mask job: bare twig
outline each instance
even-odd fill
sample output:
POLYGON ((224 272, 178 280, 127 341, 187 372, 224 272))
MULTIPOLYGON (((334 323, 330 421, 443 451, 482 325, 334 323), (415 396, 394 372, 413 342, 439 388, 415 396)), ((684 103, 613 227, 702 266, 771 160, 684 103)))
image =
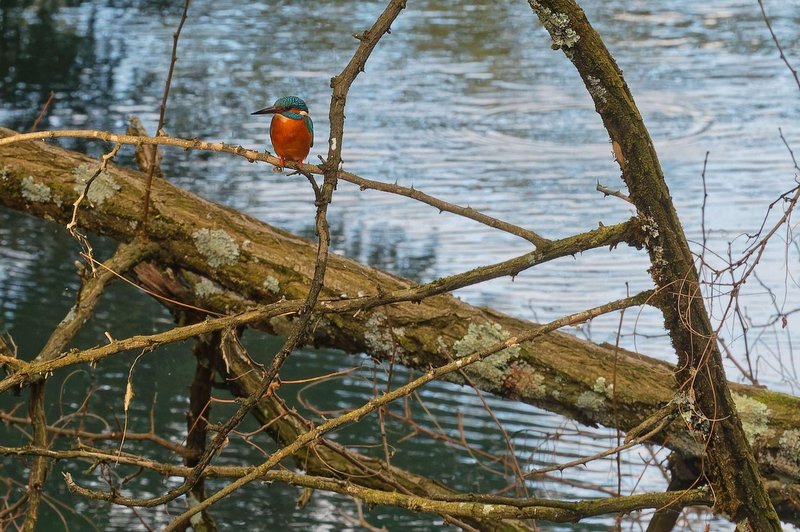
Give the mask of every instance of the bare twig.
MULTIPOLYGON (((122 135, 96 130, 58 130, 17 134, 0 139, 0 146, 22 141, 59 138, 84 138, 100 140, 128 145, 172 146, 190 150, 206 151, 229 154, 242 157, 251 162, 257 161, 269 163, 277 167, 281 164, 279 159, 268 153, 260 152, 229 144, 165 136, 122 135)), ((450 212, 523 238, 538 246, 546 245, 550 241, 532 231, 492 217, 468 207, 459 206, 434 197, 413 188, 367 179, 340 169, 336 178, 352 183, 364 190, 371 189, 408 197, 430 205, 442 211, 450 212)), ((322 192, 310 174, 320 175, 324 173, 321 165, 304 164, 297 170, 308 178, 317 193, 322 192)))
POLYGON ((701 231, 702 237, 701 258, 701 262, 705 254, 707 247, 707 233, 705 221, 706 207, 708 196, 706 180, 706 173, 708 160, 710 152, 706 151, 702 168, 701 177, 703 189, 703 197, 701 209, 701 231))
MULTIPOLYGON (((173 45, 171 55, 170 64, 165 83, 165 86, 160 107, 159 121, 156 130, 156 136, 161 135, 164 125, 166 108, 175 64, 177 60, 177 47, 181 32, 187 17, 190 0, 185 0, 184 7, 178 27, 176 31, 173 35, 173 45)), ((143 207, 140 231, 143 236, 146 236, 149 212, 150 195, 152 186, 152 179, 157 163, 157 157, 152 157, 147 173, 146 183, 143 201, 143 207)))
POLYGON ((765 11, 763 0, 758 0, 758 2, 762 16, 771 36, 772 39, 775 44, 781 59, 790 71, 799 89, 800 89, 800 77, 798 77, 798 73, 789 62, 777 37, 772 27, 770 20, 765 11))
MULTIPOLYGON (((704 488, 662 493, 649 493, 618 498, 607 498, 584 501, 564 501, 536 498, 516 498, 478 495, 472 494, 442 497, 421 497, 361 487, 344 480, 300 474, 285 470, 270 470, 258 475, 256 479, 266 482, 283 482, 288 484, 339 493, 358 498, 369 504, 388 505, 420 511, 450 514, 466 518, 498 520, 503 519, 539 519, 557 522, 569 522, 586 517, 639 509, 708 504, 713 503, 713 495, 704 488)), ((0 454, 43 456, 60 460, 80 458, 96 461, 112 461, 116 459, 115 455, 96 450, 78 450, 56 451, 29 447, 20 449, 0 447, 0 454)), ((122 455, 119 462, 153 470, 163 476, 187 476, 190 468, 152 461, 133 455, 122 455)), ((205 476, 217 478, 242 478, 254 469, 249 467, 221 466, 210 466, 205 476)), ((65 477, 68 489, 82 494, 88 491, 76 484, 68 472, 65 477)))
MULTIPOLYGON (((626 438, 623 443, 618 443, 615 447, 607 449, 589 456, 583 457, 564 463, 548 466, 526 473, 525 478, 535 478, 553 471, 560 471, 588 463, 614 454, 618 454, 622 451, 648 441, 662 430, 677 417, 678 413, 673 407, 672 409, 660 411, 661 419, 656 420, 657 424, 653 427, 647 433, 630 438, 626 438)), ((648 418, 648 421, 654 421, 653 418, 648 418)), ((615 495, 620 496, 619 492, 615 495)))
POLYGON ((532 231, 487 215, 469 207, 464 207, 443 201, 411 187, 404 187, 396 184, 392 184, 366 179, 347 172, 341 171, 338 176, 339 179, 358 185, 361 190, 376 190, 411 198, 434 207, 442 211, 450 212, 476 221, 489 227, 501 230, 527 240, 538 247, 548 244, 549 240, 532 231))
MULTIPOLYGON (((108 432, 92 432, 77 428, 66 428, 51 424, 46 427, 48 433, 63 437, 73 437, 83 441, 105 440, 118 441, 123 438, 123 434, 119 432, 112 431, 108 432)), ((135 441, 142 441, 151 442, 182 457, 186 452, 182 446, 174 443, 167 439, 159 436, 152 430, 148 433, 135 433, 129 432, 124 435, 126 440, 135 441)), ((19 425, 31 425, 30 418, 17 417, 7 412, 0 411, 0 419, 3 423, 19 425)))
POLYGON ((72 217, 70 221, 66 226, 71 235, 79 242, 83 249, 93 273, 95 268, 95 261, 93 257, 93 249, 87 237, 77 230, 78 222, 77 223, 78 210, 83 201, 87 198, 90 188, 93 183, 101 174, 107 170, 107 165, 117 154, 122 145, 118 142, 111 151, 101 157, 101 164, 90 178, 86 182, 78 197, 73 204, 72 217))
POLYGON ((41 110, 32 124, 29 130, 31 132, 35 131, 39 124, 46 114, 50 106, 53 101, 55 93, 51 90, 48 98, 43 105, 41 110))
MULTIPOLYGON (((430 381, 474 363, 502 350, 536 338, 549 332, 565 326, 583 322, 603 314, 624 308, 643 304, 652 294, 647 292, 570 315, 541 326, 527 333, 509 339, 473 354, 465 356, 430 371, 411 382, 370 401, 361 407, 357 408, 346 414, 326 422, 303 434, 290 444, 277 451, 265 462, 255 468, 249 473, 210 496, 206 500, 177 517, 166 527, 165 531, 173 530, 193 515, 235 491, 271 469, 284 458, 324 434, 342 426, 358 420, 382 406, 407 395, 430 381)), ((131 503, 135 501, 117 497, 112 494, 94 493, 93 495, 104 500, 112 500, 121 504, 131 503)))
MULTIPOLYGON (((154 251, 155 245, 143 246, 137 244, 121 245, 113 257, 106 262, 107 269, 95 277, 86 280, 78 294, 76 303, 64 319, 53 332, 35 360, 39 363, 47 363, 60 354, 92 313, 106 285, 113 277, 111 271, 126 271, 150 252, 154 251)), ((34 461, 29 475, 28 492, 28 502, 23 530, 30 532, 36 529, 39 505, 47 472, 47 460, 39 456, 34 461)), ((29 406, 29 414, 33 430, 33 445, 40 447, 47 447, 47 425, 44 406, 45 396, 45 381, 37 379, 30 391, 29 406)))
POLYGON ((613 196, 623 200, 629 203, 632 203, 630 197, 626 195, 619 190, 614 190, 609 188, 602 185, 598 181, 596 185, 596 190, 604 194, 605 197, 609 196, 613 196))

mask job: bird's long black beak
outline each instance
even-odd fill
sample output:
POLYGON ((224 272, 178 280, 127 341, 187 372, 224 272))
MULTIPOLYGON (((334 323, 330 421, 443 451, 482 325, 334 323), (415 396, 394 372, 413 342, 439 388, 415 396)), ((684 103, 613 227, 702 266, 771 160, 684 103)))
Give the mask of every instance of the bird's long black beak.
POLYGON ((283 109, 282 108, 274 106, 266 108, 265 108, 252 113, 250 114, 253 115, 270 114, 274 114, 281 111, 283 109))

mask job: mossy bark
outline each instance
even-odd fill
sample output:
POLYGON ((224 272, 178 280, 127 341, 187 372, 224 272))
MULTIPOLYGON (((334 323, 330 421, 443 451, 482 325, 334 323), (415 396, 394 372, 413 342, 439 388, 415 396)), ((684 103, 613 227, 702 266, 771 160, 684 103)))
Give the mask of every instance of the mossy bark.
POLYGON ((726 381, 714 330, 710 322, 700 290, 693 258, 671 198, 651 139, 618 66, 580 7, 572 0, 528 0, 551 37, 554 48, 561 48, 577 69, 611 138, 613 149, 641 221, 651 262, 651 274, 660 292, 659 305, 678 358, 675 374, 679 388, 686 392, 692 404, 692 420, 705 444, 704 468, 716 495, 715 509, 727 515, 735 522, 759 531, 780 530, 780 523, 769 499, 726 381))
MULTIPOLYGON (((293 457, 297 466, 310 475, 314 475, 344 479, 356 485, 385 491, 416 495, 421 497, 437 499, 457 496, 457 492, 431 479, 349 450, 324 437, 311 445, 302 448, 293 457)), ((231 333, 223 335, 222 343, 215 359, 217 372, 221 375, 233 394, 238 397, 247 397, 259 388, 261 372, 253 364, 248 355, 231 333)), ((288 445, 311 428, 311 424, 287 406, 275 393, 261 397, 252 411, 253 415, 280 446, 288 445)), ((520 521, 493 519, 470 520, 470 525, 486 531, 525 531, 533 529, 520 521)))
MULTIPOLYGON (((206 201, 158 179, 153 184, 150 239, 160 247, 154 260, 163 267, 171 267, 175 282, 188 287, 203 307, 216 312, 234 312, 262 304, 304 297, 313 272, 315 249, 314 244, 228 208, 206 201), (196 236, 203 230, 228 235, 237 252, 225 254, 226 245, 217 250, 196 236)), ((677 389, 673 366, 641 355, 594 344, 560 333, 550 333, 534 343, 520 345, 519 353, 500 364, 487 361, 474 367, 470 375, 485 390, 506 397, 517 399, 589 424, 601 424, 631 430, 673 398, 677 389), (597 384, 611 383, 616 368, 616 410, 597 384)), ((351 352, 366 352, 379 359, 395 355, 395 361, 409 367, 424 368, 442 364, 457 343, 476 340, 475 330, 491 328, 514 337, 535 324, 466 304, 446 294, 415 302, 398 303, 352 315, 329 314, 317 317, 310 342, 351 352)), ((26 142, 0 147, 0 204, 63 224, 70 219, 79 175, 98 163, 82 155, 40 142, 26 142), (49 191, 49 198, 27 195, 22 181, 29 178, 49 191)), ((83 228, 126 242, 135 237, 143 188, 143 174, 109 164, 108 174, 120 188, 104 202, 81 207, 77 220, 83 228)), ((416 286, 412 282, 331 254, 323 297, 332 299, 383 294, 416 286)), ((800 408, 798 398, 741 386, 738 391, 767 404, 766 427, 755 441, 764 472, 774 471, 772 456, 788 457, 789 447, 781 445, 783 435, 799 428, 796 413, 800 408)), ((699 456, 704 449, 682 422, 674 422, 654 440, 688 456, 699 456)), ((290 325, 286 318, 276 318, 260 327, 278 335, 290 325)), ((800 465, 784 459, 782 478, 800 479, 800 465)), ((579 237, 603 243, 607 234, 602 229, 592 237, 579 237)), ((537 260, 532 256, 520 262, 520 268, 537 260)), ((12 132, 0 130, 0 137, 12 132)))

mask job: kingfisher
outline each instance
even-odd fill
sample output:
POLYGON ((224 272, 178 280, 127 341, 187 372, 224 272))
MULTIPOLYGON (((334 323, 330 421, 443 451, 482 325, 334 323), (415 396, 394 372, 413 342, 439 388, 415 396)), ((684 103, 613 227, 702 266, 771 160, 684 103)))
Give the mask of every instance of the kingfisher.
POLYGON ((296 96, 284 96, 275 101, 273 106, 256 111, 251 115, 273 114, 270 126, 270 138, 275 151, 280 160, 280 169, 284 169, 286 161, 295 162, 299 169, 313 145, 313 123, 308 113, 308 108, 304 100, 296 96))

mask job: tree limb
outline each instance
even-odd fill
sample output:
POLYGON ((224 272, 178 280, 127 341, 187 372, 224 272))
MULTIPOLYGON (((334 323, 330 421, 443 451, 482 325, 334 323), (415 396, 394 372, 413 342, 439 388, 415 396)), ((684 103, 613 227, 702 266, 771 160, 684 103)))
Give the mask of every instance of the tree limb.
MULTIPOLYGON (((222 318, 230 324, 243 320, 277 334, 287 330, 289 315, 297 310, 297 302, 279 302, 280 298, 301 299, 310 280, 314 254, 313 245, 295 236, 156 180, 153 185, 153 200, 160 213, 151 226, 150 238, 160 246, 155 260, 170 267, 176 281, 190 287, 200 305, 212 313, 247 312, 252 314, 222 318), (201 237, 205 230, 232 244, 238 255, 213 255, 201 237), (248 310, 260 305, 275 305, 264 310, 248 310)), ((510 364, 479 368, 475 374, 497 373, 499 380, 476 379, 476 384, 483 390, 524 401, 586 423, 616 426, 625 431, 635 427, 673 398, 676 388, 671 365, 620 349, 616 382, 617 416, 612 416, 610 400, 594 391, 599 381, 611 382, 615 350, 560 333, 551 333, 539 339, 535 345, 521 344, 519 354, 510 364)), ((66 224, 71 213, 67 206, 77 195, 73 183, 93 161, 85 156, 37 142, 26 142, 0 148, 0 168, 5 169, 5 179, 0 179, 0 204, 66 224), (48 197, 31 195, 30 184, 46 187, 48 197)), ((469 327, 497 326, 512 337, 536 324, 471 306, 445 294, 413 303, 392 303, 392 327, 402 327, 397 362, 410 367, 423 368, 441 363, 440 350, 470 336, 469 327)), ((794 454, 784 443, 797 427, 796 416, 800 403, 797 398, 748 386, 732 385, 734 392, 764 405, 765 418, 751 421, 767 428, 754 440, 762 471, 772 475, 779 464, 782 478, 800 478, 794 454)), ((380 298, 391 293, 410 299, 417 285, 403 279, 331 254, 322 309, 361 303, 360 298, 380 298)), ((390 332, 384 314, 379 308, 368 311, 336 314, 315 320, 314 332, 305 341, 381 358, 389 355, 384 341, 390 332)), ((86 229, 124 241, 134 238, 137 214, 132 207, 142 192, 142 174, 111 165, 104 179, 112 179, 119 189, 106 201, 84 211, 79 219, 86 229)), ((696 456, 703 450, 682 422, 675 422, 655 440, 688 455, 696 456)), ((121 348, 120 344, 86 350, 83 362, 121 348)), ((151 345, 149 336, 130 339, 129 348, 151 345)), ((0 360, 18 368, 23 362, 9 356, 0 360)), ((621 240, 637 240, 638 229, 621 240)), ((191 337, 200 330, 181 333, 191 337)), ((69 352, 67 359, 83 355, 69 352)))

